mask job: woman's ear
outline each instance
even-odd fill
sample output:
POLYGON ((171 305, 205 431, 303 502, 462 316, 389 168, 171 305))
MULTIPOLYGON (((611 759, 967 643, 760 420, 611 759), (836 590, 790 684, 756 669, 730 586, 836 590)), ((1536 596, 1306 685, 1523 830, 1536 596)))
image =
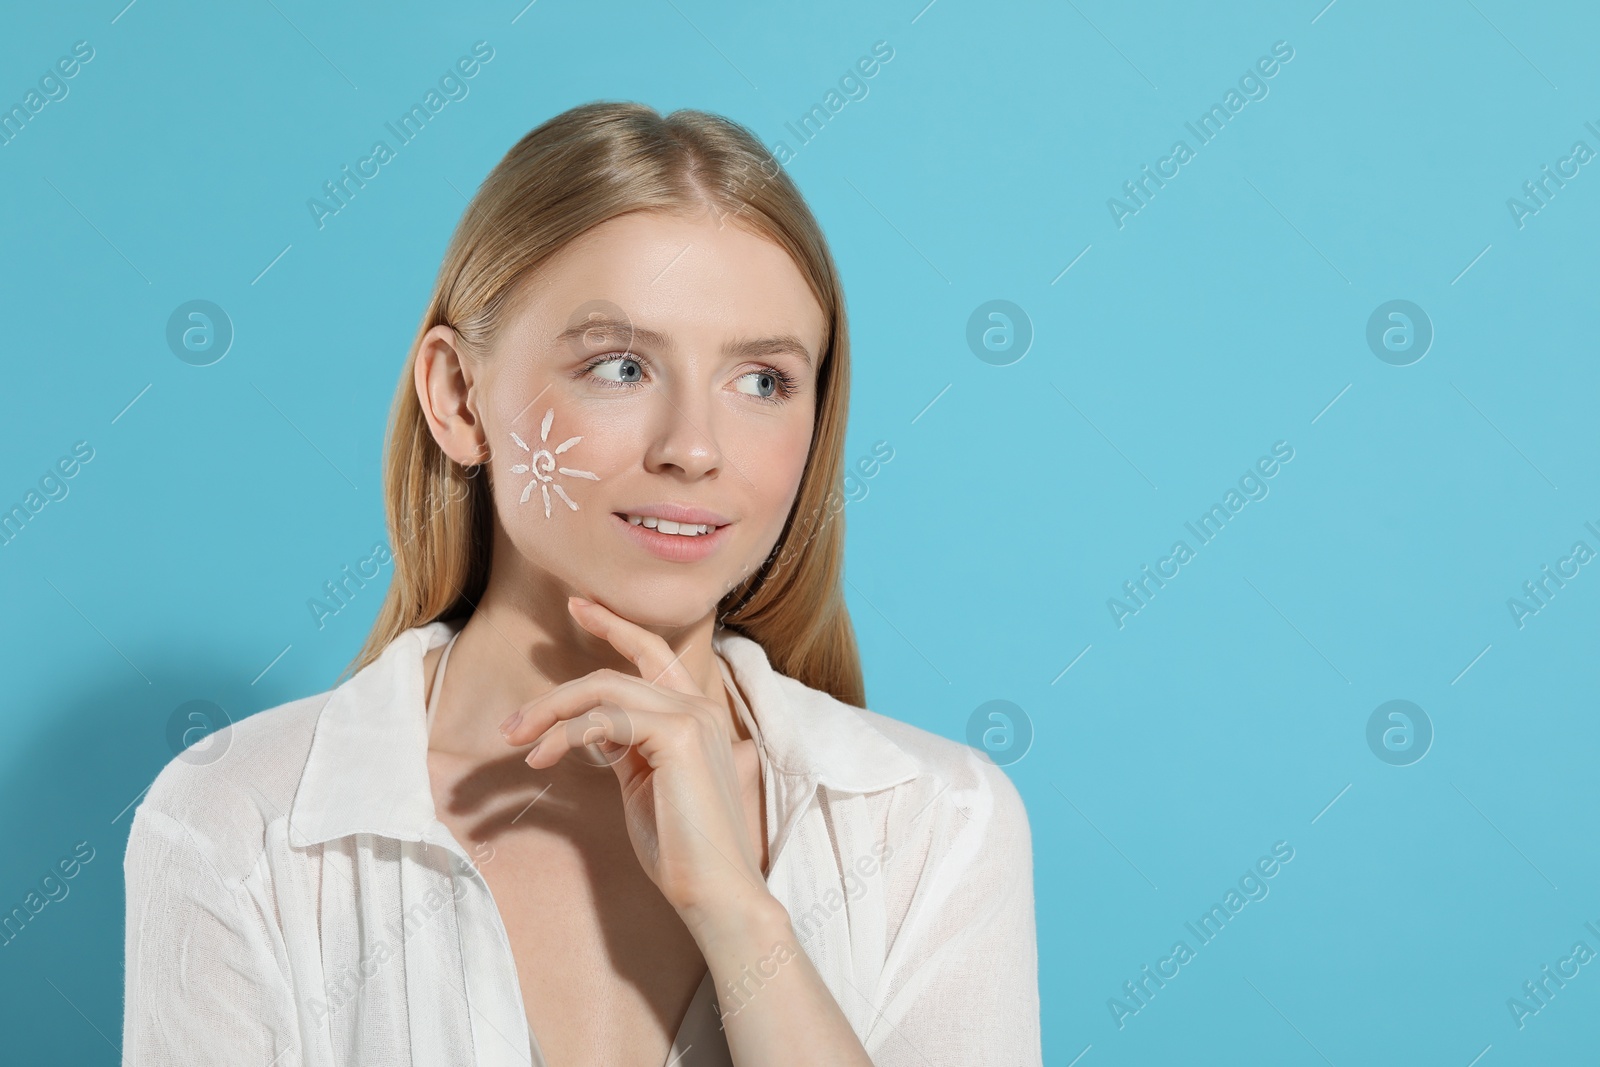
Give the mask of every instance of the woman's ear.
POLYGON ((414 382, 421 408, 434 438, 446 455, 464 467, 487 462, 489 452, 484 429, 477 410, 474 368, 463 354, 459 337, 451 327, 441 324, 433 327, 425 334, 419 347, 414 368, 414 382))

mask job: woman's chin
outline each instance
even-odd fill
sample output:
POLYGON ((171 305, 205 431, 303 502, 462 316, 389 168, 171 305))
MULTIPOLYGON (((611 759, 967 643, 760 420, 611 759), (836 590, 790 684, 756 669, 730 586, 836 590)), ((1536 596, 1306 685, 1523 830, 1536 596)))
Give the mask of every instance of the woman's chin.
POLYGON ((710 592, 688 591, 673 593, 645 594, 636 588, 607 596, 603 590, 595 590, 590 596, 597 599, 616 614, 644 628, 661 633, 680 631, 700 623, 715 610, 716 603, 710 592))

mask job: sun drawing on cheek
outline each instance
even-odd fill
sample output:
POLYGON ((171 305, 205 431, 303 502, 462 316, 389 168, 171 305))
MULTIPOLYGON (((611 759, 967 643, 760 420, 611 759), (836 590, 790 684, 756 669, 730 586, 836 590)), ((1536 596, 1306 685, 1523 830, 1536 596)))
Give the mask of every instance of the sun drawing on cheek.
MULTIPOLYGON (((544 448, 535 451, 514 431, 509 434, 519 447, 530 452, 529 462, 511 465, 510 472, 520 474, 531 473, 534 477, 523 490, 518 503, 527 503, 536 484, 543 495, 545 517, 551 516, 551 488, 573 511, 578 510, 578 504, 572 500, 550 472, 554 471, 562 475, 599 481, 599 476, 592 472, 557 466, 554 458, 582 440, 581 436, 570 437, 552 450, 544 448)), ((552 407, 544 414, 540 428, 540 445, 547 444, 554 413, 552 407)))

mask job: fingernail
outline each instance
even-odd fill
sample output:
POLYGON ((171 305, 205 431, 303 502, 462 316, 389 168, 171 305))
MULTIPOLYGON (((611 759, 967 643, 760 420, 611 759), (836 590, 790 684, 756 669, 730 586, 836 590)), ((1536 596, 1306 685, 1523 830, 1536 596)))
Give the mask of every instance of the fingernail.
POLYGON ((514 712, 504 720, 500 726, 500 731, 504 735, 509 735, 519 723, 522 717, 522 710, 514 712))
POLYGON ((580 607, 592 606, 592 601, 580 596, 573 596, 568 599, 580 607))
POLYGON ((531 766, 532 761, 537 755, 542 744, 542 739, 536 742, 525 756, 525 762, 531 766))

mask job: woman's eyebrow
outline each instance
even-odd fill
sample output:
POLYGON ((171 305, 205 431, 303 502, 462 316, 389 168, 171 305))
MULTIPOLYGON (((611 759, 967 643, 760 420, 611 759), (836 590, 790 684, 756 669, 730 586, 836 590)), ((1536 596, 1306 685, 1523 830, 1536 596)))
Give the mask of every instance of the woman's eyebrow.
MULTIPOLYGON (((606 345, 637 340, 647 347, 670 351, 674 346, 668 335, 623 320, 595 317, 567 327, 553 339, 556 344, 567 344, 587 340, 594 344, 606 345)), ((724 346, 725 354, 739 358, 752 358, 786 352, 799 356, 810 367, 812 360, 809 349, 793 335, 786 334, 732 342, 724 346)))
POLYGON ((791 335, 781 335, 770 337, 734 342, 724 346, 724 350, 728 355, 743 358, 753 358, 786 352, 799 356, 809 368, 812 362, 809 351, 799 340, 791 335))

